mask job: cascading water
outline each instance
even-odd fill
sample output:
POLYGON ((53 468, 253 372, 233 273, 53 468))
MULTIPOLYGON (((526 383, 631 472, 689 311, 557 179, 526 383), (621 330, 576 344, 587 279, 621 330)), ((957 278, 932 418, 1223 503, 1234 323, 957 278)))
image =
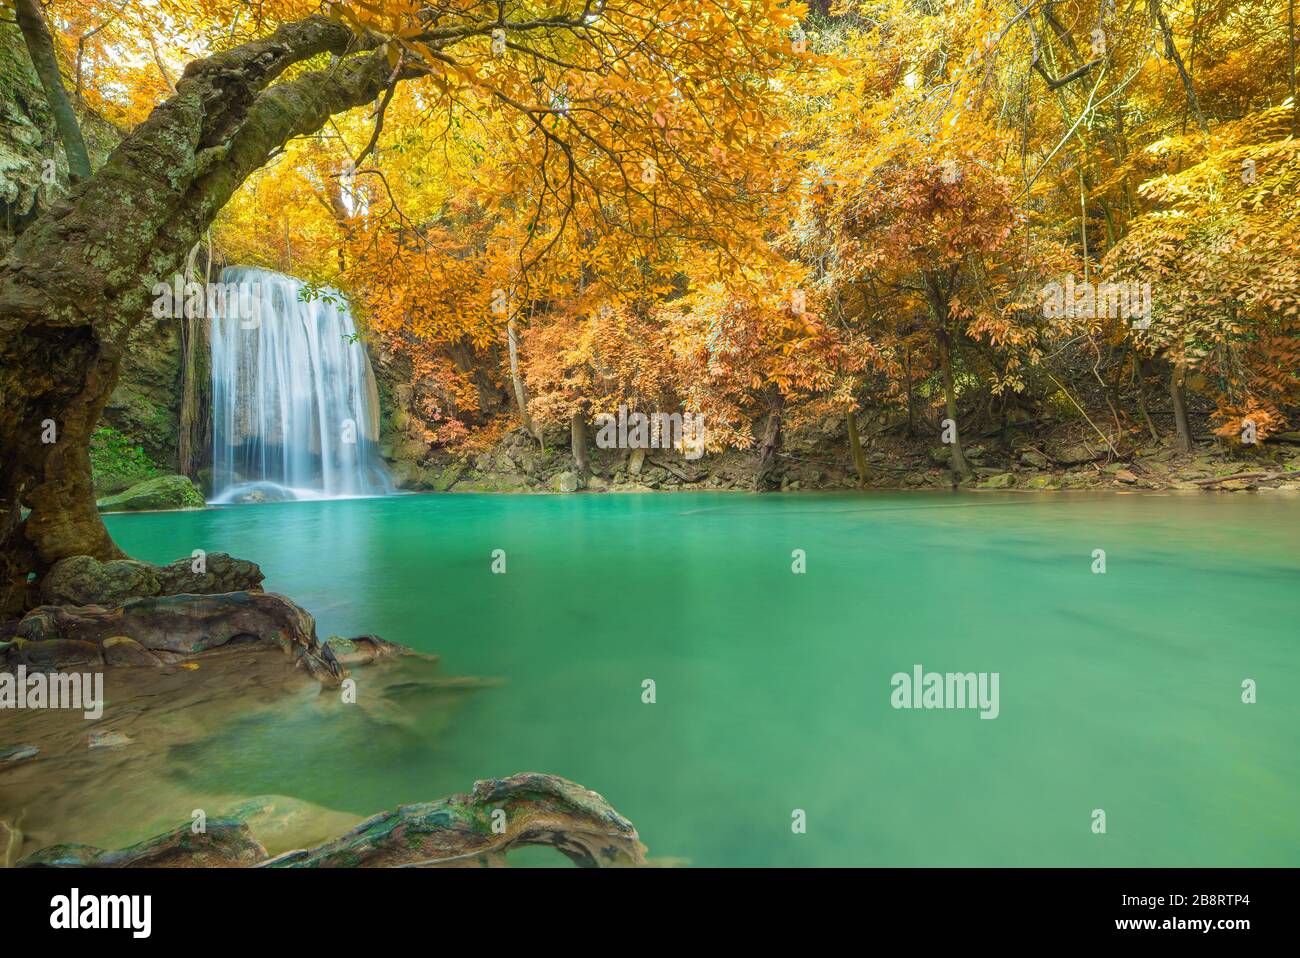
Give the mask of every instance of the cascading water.
POLYGON ((211 314, 214 503, 383 495, 393 491, 377 453, 378 401, 371 369, 345 300, 334 290, 319 290, 310 298, 304 294, 305 284, 291 277, 263 269, 236 267, 222 271, 222 306, 211 314))

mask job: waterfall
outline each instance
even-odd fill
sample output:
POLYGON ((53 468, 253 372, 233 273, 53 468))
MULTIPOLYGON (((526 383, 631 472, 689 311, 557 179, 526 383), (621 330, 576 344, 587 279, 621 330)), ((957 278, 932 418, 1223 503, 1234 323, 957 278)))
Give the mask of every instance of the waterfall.
POLYGON ((345 299, 336 290, 316 289, 308 299, 304 282, 264 269, 234 267, 223 270, 219 291, 208 290, 212 356, 213 498, 214 503, 382 495, 393 491, 377 453, 378 403, 372 371, 345 299))

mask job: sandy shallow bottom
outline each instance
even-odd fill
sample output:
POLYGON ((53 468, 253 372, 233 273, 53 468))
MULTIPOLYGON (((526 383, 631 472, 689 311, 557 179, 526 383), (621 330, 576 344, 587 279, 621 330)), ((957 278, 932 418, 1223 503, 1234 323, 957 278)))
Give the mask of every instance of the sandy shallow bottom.
MULTIPOLYGON (((473 680, 438 679, 435 665, 422 660, 386 661, 353 672, 359 689, 355 703, 344 703, 339 689, 323 689, 311 678, 286 666, 278 651, 208 652, 197 666, 152 670, 122 668, 105 671, 103 716, 93 720, 74 710, 6 710, 0 729, 0 746, 23 745, 41 749, 34 759, 0 770, 0 864, 11 865, 27 854, 57 843, 81 843, 116 849, 196 821, 198 811, 209 819, 240 817, 271 854, 314 845, 340 835, 367 816, 355 812, 331 809, 291 795, 222 789, 221 760, 236 758, 222 742, 235 729, 304 729, 303 751, 319 749, 321 737, 333 737, 336 722, 398 730, 410 721, 420 722, 419 735, 435 736, 473 680), (418 689, 425 707, 412 712, 402 704, 418 689), (120 744, 91 746, 106 739, 120 744)), ((303 754, 285 755, 286 764, 301 764, 303 754)))

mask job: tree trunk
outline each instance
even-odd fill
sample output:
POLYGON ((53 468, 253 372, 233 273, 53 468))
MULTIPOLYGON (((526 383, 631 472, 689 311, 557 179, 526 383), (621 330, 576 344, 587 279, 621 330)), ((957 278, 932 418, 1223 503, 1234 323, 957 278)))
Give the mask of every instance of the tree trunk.
POLYGON ((64 86, 51 35, 37 0, 15 0, 16 19, 55 121, 68 163, 70 179, 74 183, 89 179, 91 175, 90 161, 80 126, 64 86))
POLYGON ((951 454, 951 468, 955 481, 970 478, 973 474, 963 455, 957 421, 957 409, 954 380, 952 371, 950 342, 948 332, 940 330, 938 337, 939 353, 946 405, 946 417, 950 422, 952 433, 951 454))
POLYGON ((866 460, 861 444, 856 418, 856 410, 849 408, 845 412, 848 432, 850 451, 853 464, 858 474, 860 485, 865 485, 869 477, 869 472, 866 460))
POLYGON ((591 471, 587 445, 587 415, 585 409, 580 407, 573 412, 570 423, 571 431, 571 449, 579 480, 580 487, 585 487, 591 471))
POLYGON ((784 404, 784 396, 777 390, 769 398, 769 414, 760 444, 754 481, 754 490, 761 491, 770 487, 769 477, 775 462, 776 453, 781 443, 781 417, 784 404))
POLYGON ((1175 64, 1183 86, 1189 107, 1193 113, 1203 134, 1209 136, 1209 127, 1194 89, 1192 81, 1175 43, 1172 31, 1159 0, 1149 0, 1150 8, 1160 28, 1168 56, 1175 64))
POLYGON ((1176 364, 1173 368, 1170 379, 1170 392, 1173 405, 1177 436, 1177 446, 1181 452, 1190 452, 1193 448, 1192 439, 1187 416, 1184 388, 1185 368, 1176 364))
POLYGON ((1137 404, 1153 442, 1159 445, 1160 441, 1160 435, 1151 416, 1146 400, 1145 378, 1145 363, 1143 357, 1137 353, 1133 355, 1137 404))
POLYGON ((536 427, 528 410, 528 396, 526 386, 521 373, 518 355, 518 341, 516 321, 512 314, 507 323, 507 335, 509 362, 514 396, 521 422, 525 429, 537 439, 540 447, 544 450, 545 446, 541 430, 536 427))
POLYGON ((103 559, 121 556, 96 512, 89 461, 89 438, 118 377, 122 351, 133 328, 149 314, 153 285, 167 281, 238 186, 291 138, 315 131, 333 114, 372 101, 392 74, 384 53, 337 21, 316 16, 281 27, 270 36, 188 65, 176 92, 126 138, 86 186, 26 228, 0 266, 0 618, 20 612, 31 590, 27 580, 63 557, 85 553, 103 559), (290 66, 325 52, 343 56, 357 52, 324 69, 273 83, 290 66))

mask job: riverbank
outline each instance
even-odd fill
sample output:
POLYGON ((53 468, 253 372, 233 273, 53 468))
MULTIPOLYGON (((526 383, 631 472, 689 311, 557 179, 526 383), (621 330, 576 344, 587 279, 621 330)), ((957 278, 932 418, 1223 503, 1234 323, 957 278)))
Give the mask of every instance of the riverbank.
POLYGON ((423 447, 396 450, 384 448, 396 486, 407 491, 535 493, 701 491, 917 490, 946 488, 1051 490, 1082 489, 1127 491, 1135 489, 1221 492, 1280 490, 1300 491, 1300 432, 1257 447, 1232 447, 1217 441, 1201 441, 1188 453, 1167 442, 1116 448, 1098 436, 1070 430, 1019 443, 991 438, 963 447, 972 474, 956 482, 950 467, 950 447, 903 436, 877 435, 863 453, 865 479, 850 462, 840 417, 790 432, 771 469, 759 481, 757 460, 753 451, 735 450, 688 459, 675 449, 588 450, 590 469, 585 475, 567 446, 558 442, 543 448, 521 428, 509 431, 487 450, 459 452, 423 447))

